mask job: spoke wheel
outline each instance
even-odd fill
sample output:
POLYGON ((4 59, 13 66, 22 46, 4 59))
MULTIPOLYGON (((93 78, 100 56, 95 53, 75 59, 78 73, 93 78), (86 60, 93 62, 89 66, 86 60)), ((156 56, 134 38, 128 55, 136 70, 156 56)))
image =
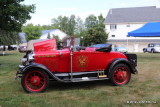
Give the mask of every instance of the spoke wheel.
POLYGON ((49 82, 49 78, 47 74, 43 71, 39 69, 35 69, 31 70, 25 73, 23 76, 21 81, 23 89, 27 92, 32 93, 38 93, 43 92, 48 88, 49 82))
POLYGON ((130 70, 128 66, 124 64, 119 64, 115 66, 111 72, 110 77, 110 79, 114 86, 115 85, 117 86, 126 84, 130 81, 131 75, 131 74, 130 70))

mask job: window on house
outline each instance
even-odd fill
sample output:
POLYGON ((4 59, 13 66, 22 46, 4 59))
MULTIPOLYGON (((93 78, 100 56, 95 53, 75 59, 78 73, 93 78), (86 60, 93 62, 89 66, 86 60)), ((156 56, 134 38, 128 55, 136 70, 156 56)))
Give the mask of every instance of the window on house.
POLYGON ((111 30, 116 30, 117 29, 117 25, 115 24, 111 24, 110 27, 111 30))
POLYGON ((112 37, 115 37, 115 35, 112 35, 112 37))

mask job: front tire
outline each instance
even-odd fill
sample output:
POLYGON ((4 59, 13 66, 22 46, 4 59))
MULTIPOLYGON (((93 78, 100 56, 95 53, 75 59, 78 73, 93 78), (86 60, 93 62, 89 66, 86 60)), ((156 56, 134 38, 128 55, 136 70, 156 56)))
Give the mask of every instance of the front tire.
POLYGON ((28 93, 40 93, 46 91, 47 87, 48 89, 49 83, 49 78, 48 76, 43 70, 39 69, 32 69, 28 71, 23 74, 21 81, 22 86, 24 90, 28 93))
POLYGON ((131 76, 131 72, 129 67, 125 64, 119 64, 115 65, 110 73, 110 81, 111 81, 113 85, 117 86, 124 85, 128 83, 129 83, 131 76))
POLYGON ((154 48, 153 50, 152 48, 151 53, 155 53, 154 48))

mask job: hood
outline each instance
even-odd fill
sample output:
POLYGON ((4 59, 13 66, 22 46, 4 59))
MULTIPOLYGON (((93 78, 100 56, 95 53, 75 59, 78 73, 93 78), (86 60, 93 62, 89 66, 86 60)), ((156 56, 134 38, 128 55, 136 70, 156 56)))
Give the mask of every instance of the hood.
POLYGON ((27 51, 31 51, 35 49, 34 48, 33 44, 36 43, 43 41, 46 41, 48 39, 38 39, 34 40, 30 40, 27 44, 27 51))
POLYGON ((51 51, 55 51, 57 46, 56 45, 56 40, 54 39, 49 39, 51 40, 41 41, 43 42, 34 43, 34 52, 42 52, 51 51))

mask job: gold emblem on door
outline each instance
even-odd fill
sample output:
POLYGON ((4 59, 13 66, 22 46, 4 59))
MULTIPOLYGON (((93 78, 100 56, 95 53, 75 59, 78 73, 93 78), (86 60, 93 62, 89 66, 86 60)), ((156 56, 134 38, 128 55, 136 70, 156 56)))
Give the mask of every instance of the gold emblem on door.
POLYGON ((83 55, 82 56, 78 56, 77 59, 77 63, 79 68, 82 68, 87 67, 88 63, 88 57, 83 55))

